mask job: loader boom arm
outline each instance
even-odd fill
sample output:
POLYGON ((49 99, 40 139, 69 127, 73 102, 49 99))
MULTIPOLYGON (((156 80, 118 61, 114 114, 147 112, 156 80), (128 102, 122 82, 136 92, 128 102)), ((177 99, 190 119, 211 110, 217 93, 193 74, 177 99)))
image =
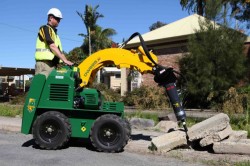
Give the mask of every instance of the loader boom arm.
POLYGON ((80 71, 80 77, 82 81, 79 86, 79 88, 85 87, 87 85, 92 83, 98 70, 108 65, 113 64, 118 68, 127 68, 136 70, 140 72, 141 74, 150 73, 154 75, 154 81, 160 86, 165 87, 166 93, 169 98, 178 121, 182 121, 183 127, 187 133, 186 120, 186 114, 184 110, 175 85, 176 79, 175 72, 172 68, 168 68, 157 64, 158 62, 157 56, 151 52, 149 52, 147 47, 141 35, 136 32, 126 41, 124 42, 124 46, 129 41, 136 36, 138 36, 140 40, 141 44, 137 50, 128 50, 120 48, 111 48, 102 50, 95 53, 91 55, 81 63, 78 67, 80 71))
MULTIPOLYGON (((80 71, 80 77, 82 80, 82 84, 81 82, 80 87, 84 87, 89 84, 92 83, 98 70, 108 65, 114 64, 117 68, 126 68, 133 69, 138 71, 142 74, 148 73, 152 73, 152 69, 155 65, 145 54, 145 53, 140 45, 137 50, 132 50, 130 51, 125 49, 119 48, 111 48, 102 50, 95 53, 91 55, 82 62, 78 67, 80 71)), ((150 53, 151 57, 153 58, 156 63, 157 61, 157 56, 151 52, 150 53)))

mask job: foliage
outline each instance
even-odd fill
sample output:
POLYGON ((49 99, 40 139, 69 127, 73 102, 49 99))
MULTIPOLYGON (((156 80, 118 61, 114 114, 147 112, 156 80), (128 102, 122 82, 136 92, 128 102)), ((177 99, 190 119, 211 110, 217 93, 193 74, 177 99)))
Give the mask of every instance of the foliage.
POLYGON ((246 21, 248 22, 247 28, 249 28, 250 26, 250 5, 249 1, 245 0, 227 0, 230 4, 232 9, 231 14, 237 19, 243 22, 246 21))
POLYGON ((204 12, 204 8, 206 3, 206 0, 180 0, 180 4, 182 7, 182 9, 184 9, 188 10, 189 14, 191 12, 199 14, 199 15, 203 16, 204 12))
MULTIPOLYGON (((230 14, 231 12, 231 17, 233 17, 238 20, 242 22, 246 21, 247 23, 248 21, 247 28, 249 28, 250 26, 250 5, 249 1, 245 0, 208 0, 210 1, 202 0, 180 0, 180 6, 181 4, 183 10, 188 10, 188 12, 197 13, 197 14, 202 16, 205 15, 208 19, 211 13, 209 12, 214 12, 212 13, 219 12, 216 10, 222 9, 220 8, 224 7, 224 12, 228 9, 230 14), (230 8, 229 10, 227 7, 228 5, 230 8)), ((223 16, 226 17, 226 15, 223 16)))
POLYGON ((83 53, 82 49, 78 47, 75 48, 67 54, 69 60, 73 62, 75 66, 78 66, 85 58, 86 60, 87 55, 83 53))
POLYGON ((221 97, 222 93, 237 83, 243 78, 246 70, 246 58, 243 53, 244 43, 246 37, 242 34, 226 27, 222 26, 215 28, 214 24, 207 20, 206 22, 200 22, 200 30, 197 30, 195 34, 191 36, 189 41, 188 48, 190 53, 185 55, 180 61, 180 67, 181 73, 188 79, 187 86, 188 97, 187 106, 199 108, 200 107, 205 108, 209 106, 211 101, 216 100, 221 97), (211 92, 213 92, 213 96, 212 100, 208 101, 207 98, 211 92))
POLYGON ((93 8, 92 6, 86 5, 85 8, 84 14, 77 12, 77 13, 81 18, 84 23, 87 30, 87 35, 82 33, 78 35, 85 37, 84 38, 84 41, 81 47, 84 53, 88 55, 102 49, 111 47, 112 43, 111 37, 116 34, 116 31, 114 29, 110 28, 108 28, 104 29, 97 24, 97 22, 99 18, 103 18, 104 16, 97 11, 99 5, 98 5, 93 8))
POLYGON ((21 104, 22 105, 25 103, 25 99, 27 95, 27 93, 23 93, 25 94, 20 94, 15 97, 15 98, 10 101, 10 104, 16 105, 21 104))
POLYGON ((93 8, 92 6, 86 5, 85 4, 85 9, 84 14, 81 13, 77 11, 77 13, 81 18, 85 26, 87 31, 87 35, 81 34, 78 35, 83 36, 86 38, 88 38, 88 45, 89 47, 88 52, 90 56, 92 52, 91 39, 91 35, 95 30, 97 25, 96 24, 97 20, 100 18, 104 17, 103 15, 98 12, 97 13, 97 8, 100 6, 98 5, 93 8))
POLYGON ((149 28, 150 31, 152 31, 163 26, 167 25, 167 24, 160 21, 156 21, 158 22, 152 24, 149 28))
MULTIPOLYGON (((102 29, 102 27, 98 26, 97 25, 95 30, 91 35, 91 45, 92 53, 93 53, 106 48, 110 48, 112 44, 112 42, 111 37, 116 34, 116 31, 114 29, 110 28, 102 29)), ((81 47, 85 54, 87 54, 89 53, 88 49, 89 45, 89 38, 85 38, 84 41, 83 45, 81 47)))
POLYGON ((221 107, 222 107, 221 110, 225 113, 230 114, 239 113, 243 113, 244 109, 244 99, 248 97, 244 94, 239 94, 235 88, 233 87, 231 87, 223 96, 223 101, 221 107))
POLYGON ((99 83, 97 84, 93 84, 89 87, 94 88, 100 91, 103 95, 105 99, 105 101, 110 101, 115 102, 120 101, 122 100, 120 94, 120 89, 116 89, 116 90, 108 88, 109 87, 105 84, 103 83, 99 83))
POLYGON ((141 87, 137 88, 130 92, 129 93, 128 91, 123 99, 125 105, 134 106, 138 108, 145 109, 155 109, 153 108, 160 109, 169 108, 169 104, 168 99, 165 95, 163 89, 159 87, 151 87, 143 85, 141 87))

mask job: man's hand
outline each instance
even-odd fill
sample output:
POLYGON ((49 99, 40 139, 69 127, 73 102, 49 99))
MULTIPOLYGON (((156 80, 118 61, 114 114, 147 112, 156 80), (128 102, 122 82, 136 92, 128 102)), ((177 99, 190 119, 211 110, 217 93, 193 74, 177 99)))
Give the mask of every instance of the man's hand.
POLYGON ((75 63, 73 63, 70 61, 66 59, 65 61, 64 59, 64 63, 67 65, 71 66, 75 63))

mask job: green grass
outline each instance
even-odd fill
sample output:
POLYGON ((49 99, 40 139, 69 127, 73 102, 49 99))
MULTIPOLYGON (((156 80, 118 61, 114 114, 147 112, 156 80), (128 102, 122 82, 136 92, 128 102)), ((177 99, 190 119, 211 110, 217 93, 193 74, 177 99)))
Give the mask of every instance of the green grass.
POLYGON ((203 118, 191 117, 187 117, 186 120, 187 127, 190 127, 197 123, 198 123, 206 119, 207 118, 203 118))
POLYGON ((11 117, 22 116, 22 112, 23 106, 21 105, 16 105, 4 104, 0 104, 0 116, 6 116, 11 117))
POLYGON ((250 166, 250 161, 242 161, 244 162, 239 162, 235 163, 235 166, 250 166))

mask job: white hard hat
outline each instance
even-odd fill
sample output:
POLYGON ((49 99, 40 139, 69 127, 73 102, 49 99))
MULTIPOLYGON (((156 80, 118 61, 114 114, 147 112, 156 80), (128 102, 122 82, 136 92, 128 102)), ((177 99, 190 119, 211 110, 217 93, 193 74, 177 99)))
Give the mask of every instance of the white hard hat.
POLYGON ((51 15, 50 14, 58 18, 62 19, 63 18, 62 15, 61 11, 59 9, 55 8, 51 8, 48 12, 47 15, 51 15))

